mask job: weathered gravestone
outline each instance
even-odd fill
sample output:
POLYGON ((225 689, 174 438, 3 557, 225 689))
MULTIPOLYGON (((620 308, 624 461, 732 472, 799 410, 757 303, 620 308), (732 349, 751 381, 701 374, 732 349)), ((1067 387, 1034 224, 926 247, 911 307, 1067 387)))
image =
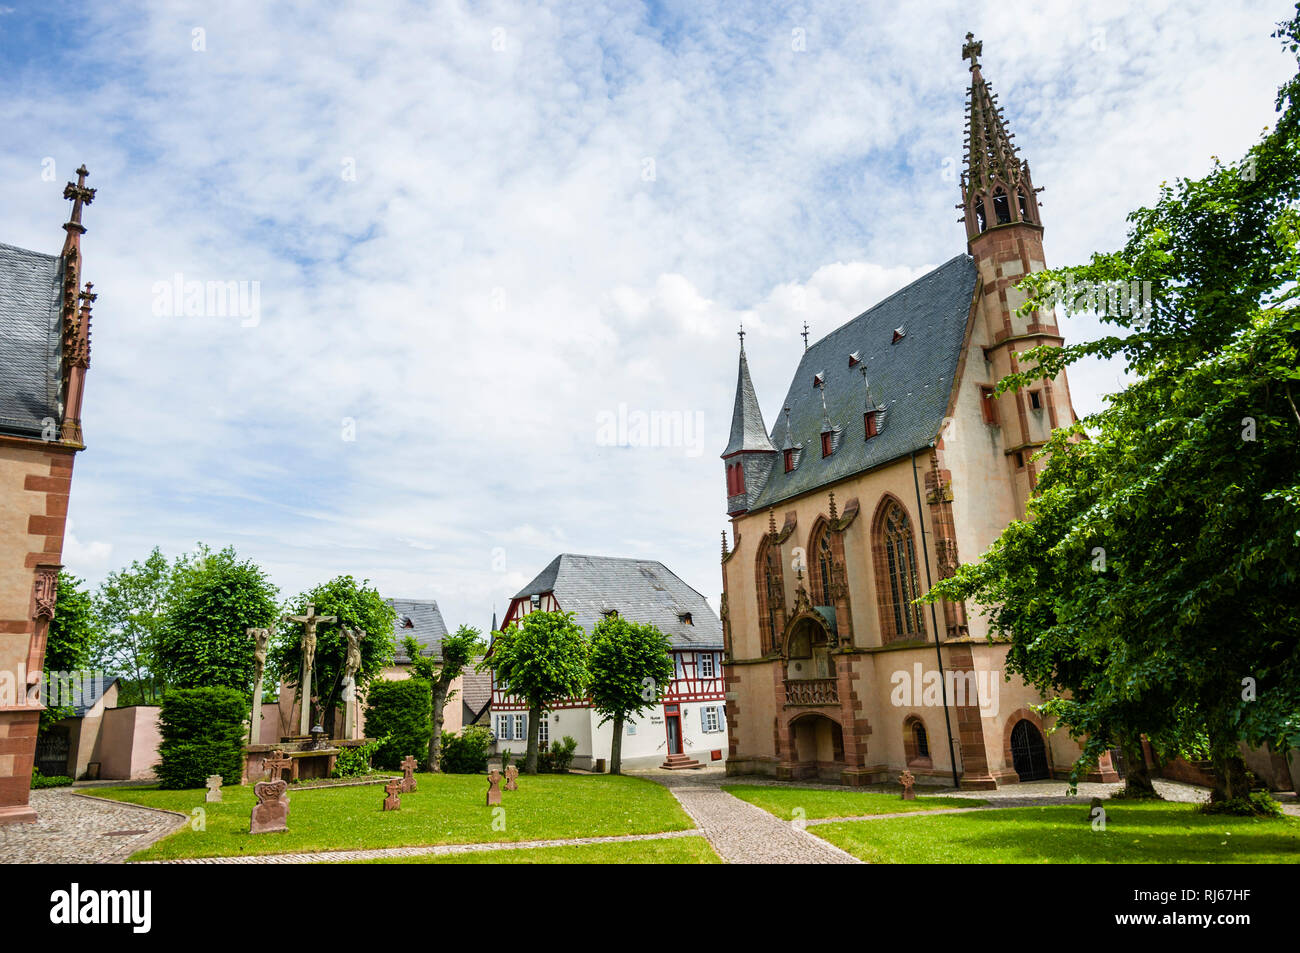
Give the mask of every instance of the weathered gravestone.
POLYGON ((916 796, 913 789, 915 782, 914 775, 908 770, 904 770, 899 777, 899 781, 903 788, 902 795, 902 799, 907 800, 915 800, 916 796))
POLYGON ((500 785, 501 775, 497 768, 492 768, 488 774, 488 780, 489 784, 486 802, 488 806, 500 805, 502 802, 502 794, 500 785))
POLYGON ((256 834, 280 831, 287 831, 287 819, 289 811, 289 801, 286 795, 288 782, 282 779, 270 781, 260 781, 255 784, 254 791, 257 801, 251 814, 250 833, 256 834))
POLYGON ((277 748, 263 761, 263 766, 269 773, 269 780, 273 782, 281 780, 283 772, 292 769, 293 761, 282 750, 277 748))
POLYGON ((517 781, 518 775, 518 769, 513 764, 505 769, 505 777, 506 779, 505 790, 514 791, 518 789, 517 781))
POLYGON ((416 790, 416 781, 414 777, 414 773, 417 765, 416 759, 412 756, 408 754, 403 760, 400 765, 404 773, 402 781, 401 793, 408 793, 416 790))
POLYGON ((207 790, 205 797, 205 802, 219 803, 223 802, 221 787, 223 778, 220 774, 215 774, 208 777, 206 782, 207 790))
POLYGON ((403 790, 403 786, 404 782, 400 779, 393 779, 384 785, 386 796, 383 802, 383 810, 388 811, 399 810, 401 806, 401 800, 400 796, 403 790))

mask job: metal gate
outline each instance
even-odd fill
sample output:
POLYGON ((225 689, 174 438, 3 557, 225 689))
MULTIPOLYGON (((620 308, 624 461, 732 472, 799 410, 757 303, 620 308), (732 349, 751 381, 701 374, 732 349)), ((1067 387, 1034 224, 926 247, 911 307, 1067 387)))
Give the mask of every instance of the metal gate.
POLYGON ((1023 719, 1014 726, 1011 735, 1011 746, 1013 758, 1013 766, 1021 782, 1048 779, 1049 773, 1045 747, 1042 736, 1032 723, 1023 719))
POLYGON ((35 766, 44 776, 59 776, 68 774, 68 760, 70 752, 70 743, 68 734, 66 729, 53 728, 38 737, 35 754, 35 766))

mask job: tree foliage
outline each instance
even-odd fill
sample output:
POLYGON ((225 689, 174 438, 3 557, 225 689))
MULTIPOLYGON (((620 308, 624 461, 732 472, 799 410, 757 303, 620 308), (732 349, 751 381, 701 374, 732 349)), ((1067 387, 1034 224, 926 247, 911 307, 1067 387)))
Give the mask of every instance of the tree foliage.
MULTIPOLYGON (((92 649, 99 636, 99 620, 91 594, 85 589, 83 580, 64 571, 58 573, 58 586, 55 613, 48 626, 44 663, 47 686, 56 682, 62 685, 66 680, 51 673, 76 673, 85 670, 91 657, 92 649)), ((73 715, 73 708, 62 697, 52 698, 46 696, 47 707, 41 711, 40 730, 44 730, 56 722, 73 715)))
POLYGON ((602 715, 601 724, 613 720, 610 765, 610 773, 621 774, 621 745, 624 723, 627 718, 655 706, 672 680, 675 671, 667 637, 653 625, 628 621, 620 616, 608 616, 601 619, 593 629, 591 643, 589 695, 594 709, 602 715))
POLYGON ((159 549, 155 548, 143 562, 133 561, 129 567, 109 574, 97 591, 95 601, 100 621, 99 629, 91 651, 91 666, 122 677, 119 700, 123 704, 155 704, 161 696, 162 682, 157 671, 156 649, 171 590, 173 568, 159 549))
POLYGON ((250 560, 241 560, 231 546, 215 552, 201 544, 194 554, 179 561, 175 567, 165 615, 158 630, 156 654, 159 674, 171 685, 179 688, 226 687, 250 694, 253 681, 253 643, 245 631, 249 626, 265 627, 275 619, 277 592, 262 569, 250 560))
POLYGON ((585 631, 575 621, 572 613, 535 611, 524 616, 513 625, 495 634, 489 656, 482 665, 492 667, 499 685, 506 686, 505 690, 526 702, 529 708, 527 752, 524 771, 528 774, 537 773, 539 719, 551 703, 567 697, 581 696, 588 686, 589 643, 585 631))
MULTIPOLYGON (((1098 413, 1052 435, 1026 521, 1013 522, 978 563, 962 567, 926 597, 973 600, 986 608, 992 632, 1011 639, 1008 666, 1051 698, 1045 709, 1085 743, 1076 773, 1114 742, 1130 748, 1143 733, 1168 754, 1206 746, 1216 770, 1215 800, 1240 798, 1247 782, 1237 743, 1300 745, 1300 456, 1300 418, 1294 396, 1300 376, 1300 311, 1296 310, 1300 227, 1300 73, 1279 92, 1280 122, 1236 164, 1216 163, 1206 177, 1162 185, 1158 203, 1130 214, 1129 240, 1120 251, 1095 255, 1087 265, 1035 273, 1020 284, 1031 293, 1024 310, 1062 305, 1068 313, 1090 302, 1068 290, 1151 281, 1151 314, 1102 314, 1117 332, 1093 342, 1027 352, 1026 369, 999 384, 1004 391, 1054 373, 1085 356, 1120 356, 1137 380, 1098 413)), ((1292 54, 1300 50, 1300 14, 1278 31, 1292 54)))
POLYGON ((440 754, 444 733, 442 729, 445 705, 453 696, 450 685, 464 673, 469 663, 483 648, 481 630, 462 624, 455 633, 443 639, 437 656, 422 654, 418 641, 409 636, 404 639, 403 648, 410 659, 413 673, 430 684, 432 729, 424 769, 431 772, 439 771, 442 761, 440 754))

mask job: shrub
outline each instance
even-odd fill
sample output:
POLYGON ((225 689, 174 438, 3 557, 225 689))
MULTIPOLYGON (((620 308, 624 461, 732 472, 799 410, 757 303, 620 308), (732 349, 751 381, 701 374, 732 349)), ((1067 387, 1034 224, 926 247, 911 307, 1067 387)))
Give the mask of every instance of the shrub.
POLYGON ((553 742, 550 750, 539 753, 539 771, 543 773, 568 773, 573 759, 577 744, 575 738, 565 735, 562 742, 558 740, 553 742))
POLYGON ((248 701, 242 693, 231 688, 209 687, 171 690, 163 698, 160 713, 160 729, 162 740, 159 749, 160 761, 155 772, 163 789, 203 788, 209 775, 220 774, 225 785, 238 784, 241 779, 245 723, 249 713, 248 701))
POLYGON ((372 760, 377 750, 384 739, 376 739, 359 746, 343 747, 336 759, 334 769, 331 776, 337 778, 347 778, 363 776, 372 772, 372 760))
POLYGON ((1265 817, 1277 817, 1283 814, 1282 806, 1266 790, 1251 791, 1246 796, 1200 805, 1200 811, 1205 814, 1220 815, 1265 817))
POLYGON ((474 725, 463 728, 459 735, 444 731, 441 736, 441 747, 439 755, 439 769, 445 773, 466 774, 480 774, 486 771, 489 747, 491 743, 491 735, 487 727, 474 725))
POLYGON ((74 782, 71 777, 61 775, 49 776, 45 776, 37 769, 33 769, 32 778, 30 788, 37 789, 56 787, 69 786, 74 782))
POLYGON ((398 769, 403 758, 410 754, 423 762, 427 752, 431 733, 431 714, 430 685, 426 680, 412 678, 404 681, 375 681, 367 688, 366 731, 374 737, 381 739, 372 758, 372 763, 377 767, 392 770, 398 769))

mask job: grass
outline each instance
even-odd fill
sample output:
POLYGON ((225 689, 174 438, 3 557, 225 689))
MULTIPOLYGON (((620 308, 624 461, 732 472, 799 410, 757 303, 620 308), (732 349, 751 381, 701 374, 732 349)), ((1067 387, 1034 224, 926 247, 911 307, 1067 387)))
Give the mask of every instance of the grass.
POLYGON ((451 855, 435 855, 362 861, 354 862, 370 864, 574 864, 721 864, 720 860, 703 836, 658 840, 468 852, 451 855))
POLYGON ((983 806, 988 802, 979 799, 933 796, 918 796, 916 800, 908 801, 895 794, 846 789, 842 790, 831 790, 765 785, 724 785, 723 790, 785 820, 793 819, 795 810, 803 809, 805 819, 837 818, 892 813, 907 813, 948 808, 965 808, 983 806))
POLYGON ((964 814, 865 821, 851 821, 811 826, 807 830, 861 859, 874 863, 1300 863, 1300 821, 1292 818, 1256 819, 1202 815, 1192 805, 1163 802, 1108 802, 1106 806, 1106 830, 1092 830, 1087 804, 999 809, 964 814))
POLYGON ((204 831, 188 826, 129 858, 147 860, 466 843, 500 842, 664 832, 694 827, 669 790, 651 781, 623 776, 543 775, 519 778, 519 791, 503 792, 503 815, 485 806, 486 778, 478 775, 417 774, 417 791, 403 795, 400 811, 382 812, 383 788, 378 786, 290 789, 289 831, 255 836, 249 833, 250 814, 255 801, 251 786, 223 787, 224 803, 204 803, 205 790, 166 791, 153 787, 99 788, 95 795, 190 814, 197 807, 206 811, 204 831))

